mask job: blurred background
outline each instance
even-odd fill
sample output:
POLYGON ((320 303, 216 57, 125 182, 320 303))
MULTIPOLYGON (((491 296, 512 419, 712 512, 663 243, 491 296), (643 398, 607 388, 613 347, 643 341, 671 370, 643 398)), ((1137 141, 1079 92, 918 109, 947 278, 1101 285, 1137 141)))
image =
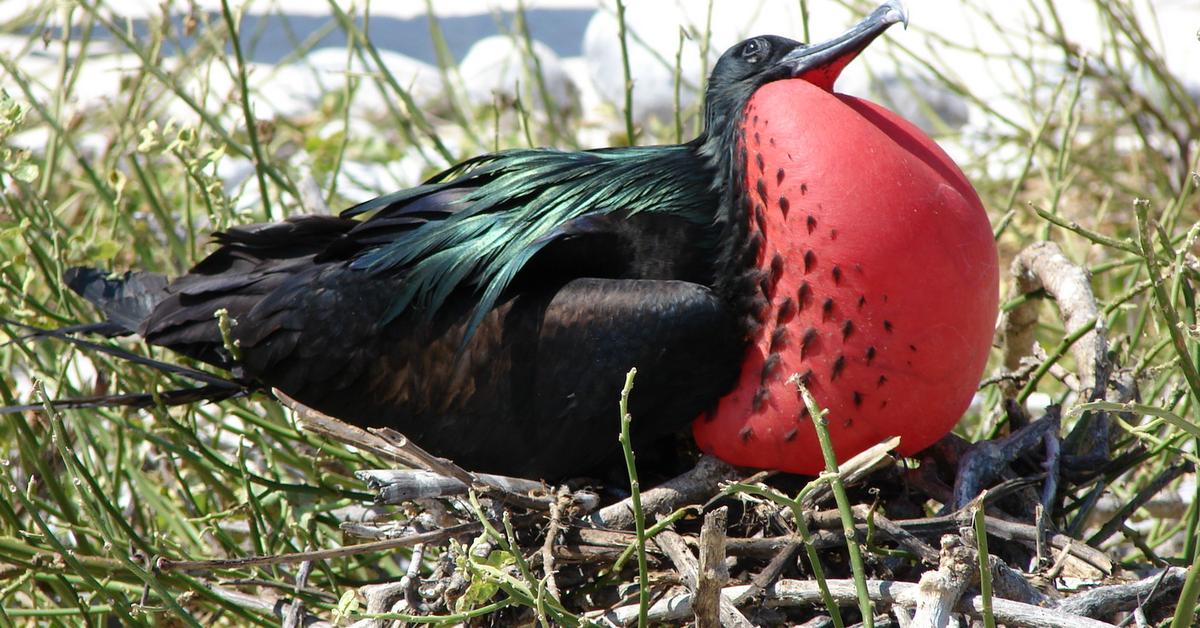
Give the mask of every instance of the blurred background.
MULTIPOLYGON (((314 167, 320 183, 352 203, 398 186, 409 186, 448 161, 510 142, 513 132, 535 144, 588 147, 622 143, 625 78, 616 3, 584 0, 343 3, 269 0, 230 4, 237 18, 250 108, 258 123, 302 128, 306 145, 288 145, 283 135, 277 139, 290 164, 314 167), (420 110, 446 150, 432 153, 405 134, 409 106, 420 110), (342 136, 348 143, 335 170, 323 167, 328 139, 342 136), (388 158, 370 159, 371 144, 388 158), (370 38, 371 51, 362 51, 363 36, 370 38)), ((1023 166, 1022 143, 1002 147, 986 142, 1030 133, 1064 102, 1076 101, 1080 116, 1135 101, 1158 112, 1164 133, 1185 137, 1190 119, 1171 109, 1200 97, 1200 5, 1184 0, 1109 3, 1078 0, 1005 4, 912 0, 910 30, 892 32, 845 72, 838 91, 882 101, 942 140, 964 167, 995 178, 1013 177, 1023 166)), ((92 123, 76 136, 79 150, 99 155, 112 147, 105 123, 128 112, 130 89, 150 58, 164 76, 146 86, 137 117, 189 127, 203 121, 198 106, 233 133, 241 121, 239 71, 225 36, 221 1, 122 2, 96 5, 8 0, 0 4, 0 23, 7 23, 0 49, 15 65, 1 83, 13 97, 21 94, 14 75, 27 76, 30 95, 55 106, 63 118, 92 123), (86 56, 87 73, 73 60, 86 56)), ((870 2, 678 1, 628 3, 624 12, 636 142, 668 141, 694 136, 706 71, 725 49, 745 37, 772 33, 815 42, 834 36, 873 6, 870 2)), ((240 209, 255 207, 257 190, 235 193, 254 170, 248 158, 233 151, 218 163, 218 175, 240 209)), ((44 151, 50 138, 45 128, 11 137, 13 146, 44 151)))

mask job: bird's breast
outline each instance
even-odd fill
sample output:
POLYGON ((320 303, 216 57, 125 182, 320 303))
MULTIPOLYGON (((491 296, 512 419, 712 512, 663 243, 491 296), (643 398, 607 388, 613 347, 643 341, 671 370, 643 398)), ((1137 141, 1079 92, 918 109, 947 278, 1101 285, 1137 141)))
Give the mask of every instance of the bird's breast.
POLYGON ((997 304, 998 267, 989 222, 976 193, 951 160, 930 140, 901 118, 870 102, 828 93, 801 81, 781 81, 760 89, 747 105, 743 119, 744 176, 750 237, 759 236, 760 309, 737 387, 720 401, 715 414, 697 420, 694 430, 700 447, 736 464, 816 474, 823 465, 811 420, 794 381, 803 382, 828 412, 829 426, 839 457, 843 459, 890 436, 900 435, 906 454, 926 447, 949 430, 967 407, 987 358, 997 304))

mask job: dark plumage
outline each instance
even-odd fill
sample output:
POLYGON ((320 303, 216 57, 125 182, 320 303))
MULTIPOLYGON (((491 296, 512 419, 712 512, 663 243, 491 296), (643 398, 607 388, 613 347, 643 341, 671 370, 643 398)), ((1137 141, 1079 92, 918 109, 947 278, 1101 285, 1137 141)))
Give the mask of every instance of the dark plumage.
POLYGON ((755 266, 762 237, 748 233, 749 200, 744 192, 738 129, 745 103, 760 85, 808 70, 803 44, 781 37, 757 37, 728 50, 714 67, 708 89, 704 132, 686 144, 568 152, 544 149, 506 151, 468 159, 419 186, 373 199, 335 217, 301 216, 273 224, 241 226, 215 236, 218 248, 186 274, 168 283, 158 275, 137 273, 113 280, 91 269, 72 269, 67 284, 106 311, 111 322, 161 345, 283 391, 314 408, 356 424, 394 427, 427 448, 474 470, 554 478, 594 471, 617 452, 617 397, 626 370, 636 365, 640 375, 631 401, 635 447, 682 427, 714 405, 733 385, 760 305, 759 286, 771 273, 755 266), (232 331, 243 356, 237 364, 226 352, 213 314, 222 307, 236 323, 232 331))

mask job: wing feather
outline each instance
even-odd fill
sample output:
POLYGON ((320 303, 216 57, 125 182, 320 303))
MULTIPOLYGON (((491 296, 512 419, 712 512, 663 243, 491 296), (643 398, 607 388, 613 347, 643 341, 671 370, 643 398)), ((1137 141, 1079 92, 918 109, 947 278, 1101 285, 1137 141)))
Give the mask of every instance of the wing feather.
POLYGON ((416 306, 432 317, 459 288, 475 289, 478 299, 468 330, 468 337, 522 269, 546 245, 564 233, 563 227, 585 216, 618 213, 627 216, 648 212, 677 215, 695 224, 712 224, 718 203, 707 164, 688 146, 651 146, 572 152, 544 149, 506 151, 469 160, 438 175, 422 186, 386 195, 347 210, 342 216, 378 211, 347 236, 364 245, 350 262, 353 269, 374 273, 399 273, 406 279, 388 313, 388 321, 416 306))

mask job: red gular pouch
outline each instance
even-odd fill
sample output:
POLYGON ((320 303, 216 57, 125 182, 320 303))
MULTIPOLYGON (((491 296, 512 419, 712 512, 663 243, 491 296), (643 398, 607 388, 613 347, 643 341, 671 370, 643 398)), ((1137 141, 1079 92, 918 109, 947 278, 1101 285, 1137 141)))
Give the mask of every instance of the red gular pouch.
POLYGON ((949 432, 970 404, 989 354, 998 304, 998 261, 989 221, 976 192, 951 159, 918 128, 877 103, 828 91, 801 78, 771 82, 755 91, 743 113, 740 141, 745 148, 745 190, 751 201, 749 229, 763 238, 757 265, 764 270, 763 295, 767 303, 743 361, 738 386, 720 400, 715 411, 694 421, 693 433, 700 449, 736 465, 806 474, 818 474, 825 466, 814 427, 792 375, 798 376, 827 414, 828 427, 839 463, 891 436, 901 437, 900 452, 908 455, 927 447, 949 432))

